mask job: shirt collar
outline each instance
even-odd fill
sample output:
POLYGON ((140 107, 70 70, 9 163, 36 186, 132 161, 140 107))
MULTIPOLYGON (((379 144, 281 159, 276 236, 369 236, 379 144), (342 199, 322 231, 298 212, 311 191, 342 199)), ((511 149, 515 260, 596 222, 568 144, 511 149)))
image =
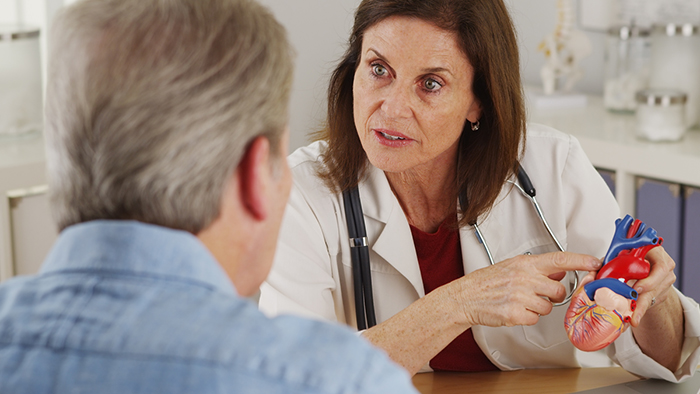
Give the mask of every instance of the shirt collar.
POLYGON ((134 221, 98 220, 70 226, 62 231, 43 264, 40 273, 64 271, 86 270, 112 272, 143 276, 154 276, 212 288, 228 293, 236 294, 234 287, 226 273, 204 245, 193 235, 187 232, 134 221))

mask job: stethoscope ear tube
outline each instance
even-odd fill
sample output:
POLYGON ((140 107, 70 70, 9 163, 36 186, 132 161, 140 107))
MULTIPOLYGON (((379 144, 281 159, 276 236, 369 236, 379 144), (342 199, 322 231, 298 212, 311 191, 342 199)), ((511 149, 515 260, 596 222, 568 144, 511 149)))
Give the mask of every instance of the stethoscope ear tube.
POLYGON ((354 295, 357 326, 359 330, 366 329, 367 325, 364 308, 364 303, 361 268, 359 263, 360 257, 360 252, 359 248, 351 248, 350 253, 351 253, 352 265, 353 282, 354 295))
POLYGON ((343 192, 344 206, 349 237, 353 276, 355 305, 357 325, 360 330, 372 327, 376 324, 375 309, 374 311, 368 243, 366 236, 366 231, 359 194, 359 188, 357 186, 343 192))
POLYGON ((521 190, 530 197, 534 198, 536 194, 536 191, 529 177, 521 165, 519 165, 518 170, 517 178, 520 185, 522 189, 521 190))
MULTIPOLYGON (((565 249, 558 239, 551 228, 535 196, 536 195, 536 191, 529 177, 521 165, 520 164, 518 172, 518 180, 521 187, 521 191, 527 195, 531 201, 535 210, 543 225, 559 250, 564 253, 565 249)), ((553 306, 562 306, 568 304, 572 298, 574 293, 577 289, 580 280, 578 271, 573 271, 574 275, 574 284, 572 290, 567 295, 563 301, 559 303, 553 303, 553 306)))
POLYGON ((374 309, 372 284, 371 277, 369 251, 368 246, 365 246, 358 248, 361 256, 361 273, 363 284, 363 292, 365 304, 365 311, 367 319, 367 328, 370 328, 376 325, 376 314, 374 309))

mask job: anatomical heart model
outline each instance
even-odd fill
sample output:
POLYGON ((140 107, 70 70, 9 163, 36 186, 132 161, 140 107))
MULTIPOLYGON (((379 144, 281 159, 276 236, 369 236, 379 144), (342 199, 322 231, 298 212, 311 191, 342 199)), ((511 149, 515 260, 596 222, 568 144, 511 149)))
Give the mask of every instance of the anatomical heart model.
POLYGON ((636 307, 637 293, 632 286, 636 281, 648 277, 650 270, 650 264, 645 258, 648 251, 662 244, 663 239, 658 237, 656 230, 628 215, 623 219, 617 219, 615 233, 601 268, 593 279, 588 275, 575 292, 567 311, 564 324, 570 341, 579 349, 585 351, 595 351, 610 345, 629 325, 632 314, 636 307))

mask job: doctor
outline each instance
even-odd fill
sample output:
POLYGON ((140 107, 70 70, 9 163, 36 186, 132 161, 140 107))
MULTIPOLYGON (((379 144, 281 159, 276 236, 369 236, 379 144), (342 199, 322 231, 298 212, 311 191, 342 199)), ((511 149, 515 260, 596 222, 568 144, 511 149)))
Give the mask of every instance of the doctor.
MULTIPOLYGON (((349 241, 342 192, 358 185, 367 231, 377 324, 361 333, 411 373, 430 368, 441 370, 477 371, 580 366, 562 325, 566 308, 552 306, 566 297, 571 279, 562 280, 567 270, 594 271, 601 266, 596 256, 605 255, 620 209, 574 138, 544 126, 526 125, 519 73, 518 50, 513 26, 503 2, 490 0, 364 0, 358 8, 348 50, 332 75, 329 91, 328 127, 319 134, 319 141, 289 156, 295 182, 282 227, 277 259, 262 292, 259 307, 270 314, 293 313, 357 326, 349 241), (528 172, 551 228, 569 254, 558 251, 528 200, 512 187, 519 164, 528 172), (492 266, 473 229, 477 223, 496 263, 492 266)), ((692 374, 699 360, 700 313, 696 304, 673 288, 675 262, 659 247, 648 255, 653 272, 634 286, 641 296, 629 329, 608 348, 610 357, 632 373, 674 381, 692 374)))

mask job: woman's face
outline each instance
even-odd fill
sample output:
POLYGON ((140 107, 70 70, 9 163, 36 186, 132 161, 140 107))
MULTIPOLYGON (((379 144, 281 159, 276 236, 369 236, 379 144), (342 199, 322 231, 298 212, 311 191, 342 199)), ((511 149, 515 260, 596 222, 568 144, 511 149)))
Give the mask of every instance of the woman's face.
POLYGON ((473 70, 465 55, 459 48, 456 34, 419 19, 404 17, 390 17, 367 29, 363 37, 360 62, 355 73, 353 86, 354 100, 354 120, 363 148, 372 164, 378 168, 388 172, 402 172, 423 167, 430 170, 435 163, 454 166, 459 138, 466 122, 475 122, 481 117, 481 109, 472 92, 473 70))

